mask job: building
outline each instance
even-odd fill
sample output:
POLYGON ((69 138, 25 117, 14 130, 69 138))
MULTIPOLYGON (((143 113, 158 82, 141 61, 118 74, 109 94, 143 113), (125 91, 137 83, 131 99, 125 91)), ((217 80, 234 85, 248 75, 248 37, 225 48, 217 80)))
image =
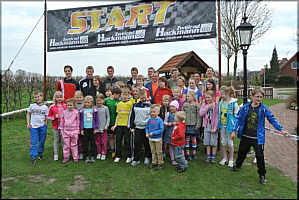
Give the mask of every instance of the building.
POLYGON ((297 74, 298 62, 298 53, 297 51, 288 61, 285 57, 283 61, 281 61, 280 70, 280 76, 288 76, 293 77, 297 82, 298 78, 297 74))
POLYGON ((187 79, 189 79, 192 73, 197 72, 201 73, 199 74, 206 73, 207 68, 209 67, 194 51, 190 51, 185 53, 176 55, 172 57, 166 62, 157 70, 160 74, 164 73, 167 78, 170 78, 170 72, 172 68, 178 68, 178 69, 183 76, 187 79))

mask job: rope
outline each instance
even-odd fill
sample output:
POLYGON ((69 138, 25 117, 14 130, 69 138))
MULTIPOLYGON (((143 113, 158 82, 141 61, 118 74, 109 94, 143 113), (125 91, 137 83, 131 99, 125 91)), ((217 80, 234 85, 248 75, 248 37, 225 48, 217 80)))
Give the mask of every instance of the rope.
POLYGON ((30 37, 33 32, 36 28, 42 18, 44 14, 45 13, 43 13, 37 22, 32 30, 28 36, 25 40, 23 44, 22 45, 13 59, 10 64, 7 70, 10 70, 11 67, 17 57, 20 53, 26 43, 30 37))
POLYGON ((265 129, 269 131, 270 131, 271 134, 279 136, 284 136, 290 138, 292 140, 298 141, 299 139, 299 137, 297 135, 289 134, 283 135, 279 133, 277 133, 278 131, 274 129, 268 128, 266 127, 265 129))

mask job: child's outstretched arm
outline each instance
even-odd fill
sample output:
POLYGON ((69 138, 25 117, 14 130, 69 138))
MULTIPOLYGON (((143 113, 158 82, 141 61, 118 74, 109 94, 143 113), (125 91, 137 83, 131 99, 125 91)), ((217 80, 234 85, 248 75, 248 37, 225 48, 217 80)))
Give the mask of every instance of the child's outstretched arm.
POLYGON ((265 115, 267 119, 273 126, 273 127, 279 131, 280 131, 280 133, 284 135, 288 133, 287 132, 283 130, 283 128, 276 119, 268 107, 265 107, 265 115))

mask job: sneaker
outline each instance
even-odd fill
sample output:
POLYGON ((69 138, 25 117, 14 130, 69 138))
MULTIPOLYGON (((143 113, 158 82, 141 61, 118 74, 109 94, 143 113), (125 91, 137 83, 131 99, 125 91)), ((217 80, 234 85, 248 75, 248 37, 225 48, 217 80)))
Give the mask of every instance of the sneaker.
POLYGON ((91 157, 90 162, 94 163, 95 162, 95 158, 93 157, 91 157))
POLYGON ((230 169, 235 172, 240 170, 240 168, 238 168, 235 166, 234 166, 230 169))
POLYGON ((70 159, 65 159, 61 162, 64 164, 68 162, 69 160, 70 159))
POLYGON ((114 152, 113 151, 111 157, 112 155, 112 159, 115 159, 116 157, 116 153, 114 152))
POLYGON ((233 159, 232 161, 231 159, 228 163, 228 167, 232 168, 234 163, 233 159))
POLYGON ((208 163, 210 162, 210 158, 208 157, 206 157, 205 162, 208 163))
POLYGON ((118 158, 117 156, 114 160, 115 163, 118 163, 120 160, 119 156, 118 158))
POLYGON ((83 158, 83 154, 81 152, 79 155, 79 159, 82 160, 83 158))
POLYGON ((102 154, 101 156, 101 160, 106 160, 106 155, 102 154))
POLYGON ((217 163, 216 162, 216 158, 211 158, 211 161, 209 161, 213 164, 217 163))
POLYGON ((155 170, 159 170, 163 168, 163 165, 159 164, 155 167, 155 170))
POLYGON ((193 160, 197 160, 197 158, 196 154, 193 154, 193 160))
POLYGON ((262 184, 266 184, 267 180, 266 180, 265 176, 260 176, 260 183, 262 184))
POLYGON ((132 160, 129 156, 126 161, 126 163, 130 163, 132 160))
POLYGON ((131 164, 132 166, 136 166, 136 165, 140 164, 140 161, 132 161, 131 164))
POLYGON ((186 168, 177 168, 177 172, 180 173, 184 172, 188 169, 186 168))
POLYGON ((96 160, 97 159, 101 159, 102 154, 101 156, 101 154, 97 154, 96 160))
POLYGON ((253 161, 253 164, 256 164, 257 162, 256 156, 253 161))
POLYGON ((163 153, 163 159, 167 158, 166 157, 166 153, 163 153))
POLYGON ((153 164, 149 165, 149 168, 152 169, 156 168, 157 164, 153 164))
POLYGON ((148 165, 150 163, 150 159, 147 157, 145 157, 144 162, 145 165, 148 165))
POLYGON ((41 155, 39 155, 38 158, 40 160, 44 160, 43 156, 41 155))
POLYGON ((186 160, 191 161, 192 159, 190 155, 186 155, 186 160))
POLYGON ((171 165, 176 166, 177 164, 178 163, 174 160, 172 160, 171 163, 171 165))
POLYGON ((86 157, 85 160, 86 163, 89 163, 90 161, 89 157, 86 157))
POLYGON ((58 155, 54 155, 54 161, 57 161, 58 159, 58 155))
POLYGON ((218 163, 223 166, 226 165, 227 161, 226 159, 223 159, 218 163))
POLYGON ((31 159, 31 164, 34 165, 35 165, 36 161, 36 159, 31 159))

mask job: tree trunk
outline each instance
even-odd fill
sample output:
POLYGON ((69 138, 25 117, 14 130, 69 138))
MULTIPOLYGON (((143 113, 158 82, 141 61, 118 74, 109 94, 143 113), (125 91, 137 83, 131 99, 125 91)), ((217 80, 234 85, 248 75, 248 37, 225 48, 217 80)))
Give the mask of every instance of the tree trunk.
POLYGON ((237 65, 237 63, 238 51, 234 51, 235 58, 234 63, 234 68, 233 77, 235 81, 236 79, 237 65))
POLYGON ((227 57, 227 78, 229 78, 229 63, 230 57, 227 57))

